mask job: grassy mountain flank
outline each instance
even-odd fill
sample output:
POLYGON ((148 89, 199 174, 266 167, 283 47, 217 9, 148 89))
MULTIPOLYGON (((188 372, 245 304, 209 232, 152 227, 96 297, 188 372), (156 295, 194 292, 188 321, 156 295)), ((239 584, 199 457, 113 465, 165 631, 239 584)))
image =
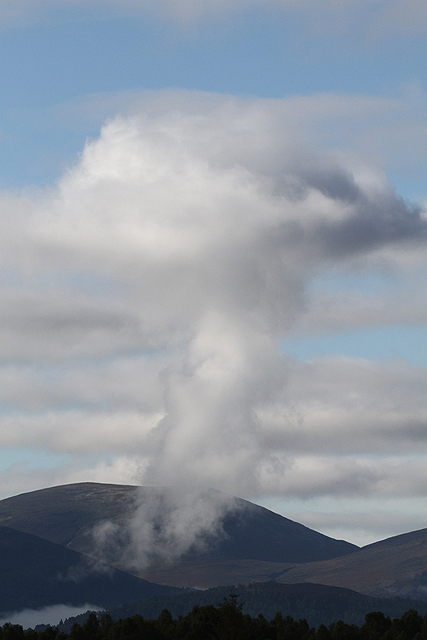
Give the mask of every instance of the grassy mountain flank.
POLYGON ((288 584, 306 582, 344 587, 355 590, 363 594, 388 597, 397 596, 416 598, 427 600, 427 528, 417 531, 395 536, 367 546, 350 555, 321 562, 316 562, 305 565, 298 565, 288 569, 281 575, 276 578, 279 582, 288 584))

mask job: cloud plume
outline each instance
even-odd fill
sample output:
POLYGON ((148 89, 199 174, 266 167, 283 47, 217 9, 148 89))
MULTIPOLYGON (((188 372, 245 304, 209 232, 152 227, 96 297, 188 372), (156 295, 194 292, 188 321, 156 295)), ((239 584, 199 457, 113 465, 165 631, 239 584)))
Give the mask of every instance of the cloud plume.
POLYGON ((174 487, 141 488, 138 493, 133 514, 123 522, 117 523, 107 521, 99 523, 92 531, 95 557, 99 557, 103 561, 119 562, 121 567, 138 572, 143 571, 153 563, 169 563, 175 561, 187 553, 210 551, 214 543, 226 536, 223 527, 223 516, 238 508, 237 501, 232 497, 217 491, 201 491, 196 487, 174 487))
MULTIPOLYGON (((137 112, 109 120, 96 140, 88 142, 77 165, 69 170, 54 189, 37 195, 1 196, 0 244, 2 253, 0 371, 5 410, 0 418, 2 446, 18 446, 24 442, 59 453, 111 455, 111 460, 129 457, 137 483, 212 487, 249 498, 274 493, 299 496, 334 491, 334 485, 368 493, 395 472, 387 462, 379 476, 363 461, 329 463, 327 456, 387 454, 397 433, 410 456, 415 440, 424 446, 422 431, 427 416, 425 371, 402 363, 372 364, 357 359, 298 363, 279 346, 302 327, 344 326, 374 317, 385 319, 394 294, 371 301, 358 292, 352 300, 358 312, 347 318, 349 303, 331 295, 333 318, 322 297, 309 291, 310 281, 327 273, 404 273, 425 268, 426 218, 423 208, 405 203, 380 174, 333 150, 313 151, 296 123, 296 115, 286 101, 245 100, 202 94, 164 92, 141 103, 137 112), (411 402, 405 400, 404 389, 411 389, 411 402), (323 459, 309 459, 318 450, 323 459)), ((419 317, 425 317, 426 306, 406 292, 419 317)), ((179 537, 175 529, 165 542, 165 556, 179 537)))

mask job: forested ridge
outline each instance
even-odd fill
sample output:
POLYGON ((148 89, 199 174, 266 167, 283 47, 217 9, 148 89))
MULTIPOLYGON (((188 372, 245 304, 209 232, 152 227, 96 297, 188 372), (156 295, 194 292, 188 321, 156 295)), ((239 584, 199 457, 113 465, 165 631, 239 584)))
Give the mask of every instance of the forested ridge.
MULTIPOLYGON (((349 624, 362 625, 368 612, 381 611, 391 618, 397 618, 410 609, 415 609, 422 615, 427 614, 427 602, 396 597, 390 598, 375 598, 351 590, 319 584, 280 584, 273 582, 245 585, 231 585, 204 590, 188 590, 175 595, 161 594, 147 598, 142 601, 129 603, 118 607, 111 607, 106 610, 114 620, 131 617, 138 614, 147 619, 156 619, 163 609, 167 609, 174 618, 187 615, 195 606, 217 605, 232 593, 237 593, 242 607, 242 612, 256 618, 260 613, 270 621, 278 611, 284 616, 290 615, 297 619, 306 619, 309 625, 317 628, 322 624, 327 625, 340 619, 349 624)), ((84 618, 72 620, 80 623, 84 622, 84 618)), ((60 629, 68 632, 72 625, 60 629)))
POLYGON ((255 617, 244 614, 235 594, 231 594, 217 605, 196 606, 187 615, 174 618, 167 609, 163 610, 156 620, 150 620, 138 615, 114 621, 109 614, 90 613, 83 624, 74 623, 69 633, 62 632, 56 627, 48 627, 24 630, 21 626, 7 623, 0 628, 0 640, 342 640, 420 640, 427 639, 427 615, 423 617, 414 609, 410 609, 399 618, 392 619, 381 612, 370 612, 365 617, 365 622, 360 626, 344 623, 341 619, 327 626, 322 624, 317 629, 310 627, 305 619, 296 620, 290 616, 283 617, 279 612, 270 621, 260 614, 255 617))

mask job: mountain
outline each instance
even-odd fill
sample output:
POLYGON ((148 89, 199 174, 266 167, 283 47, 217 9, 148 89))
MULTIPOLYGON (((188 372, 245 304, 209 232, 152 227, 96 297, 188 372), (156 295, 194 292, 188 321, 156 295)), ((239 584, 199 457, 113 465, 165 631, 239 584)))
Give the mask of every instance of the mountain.
POLYGON ((344 587, 369 595, 386 597, 395 596, 401 596, 427 600, 427 528, 417 531, 399 535, 367 546, 347 556, 326 561, 288 567, 283 574, 277 577, 278 582, 290 584, 305 582, 344 587))
MULTIPOLYGON (((279 583, 275 586, 259 587, 252 585, 243 598, 253 602, 254 611, 265 600, 265 606, 277 607, 276 596, 283 599, 284 589, 291 588, 297 593, 312 593, 314 601, 307 596, 307 607, 323 607, 320 586, 340 588, 327 596, 350 603, 355 596, 341 593, 345 588, 367 596, 386 597, 404 596, 427 601, 427 529, 396 536, 360 549, 343 541, 334 540, 268 510, 241 499, 222 500, 222 493, 210 491, 203 493, 202 508, 208 511, 214 505, 223 504, 220 516, 222 535, 204 534, 205 546, 201 549, 194 545, 176 561, 166 562, 152 554, 152 564, 145 570, 127 567, 120 544, 109 545, 108 561, 116 567, 98 564, 93 528, 105 522, 116 532, 127 531, 132 521, 135 535, 148 524, 146 520, 131 521, 137 509, 153 520, 150 531, 155 537, 151 544, 154 550, 162 544, 169 521, 177 517, 178 507, 172 505, 173 491, 168 488, 109 485, 94 483, 79 483, 35 491, 0 501, 0 574, 3 578, 0 593, 0 609, 4 611, 66 603, 77 606, 87 602, 101 606, 112 606, 156 596, 159 604, 164 595, 177 591, 162 585, 208 588, 228 584, 279 583), (125 567, 129 572, 118 571, 125 567), (153 503, 157 511, 153 514, 153 503)), ((287 592, 285 601, 301 606, 291 599, 291 592, 287 592)), ((196 595, 186 594, 180 601, 191 600, 196 595)), ((126 535, 119 540, 126 544, 126 535)))
POLYGON ((0 617, 7 612, 18 611, 24 609, 36 609, 58 604, 68 604, 72 606, 79 606, 88 603, 102 607, 117 606, 126 602, 164 593, 175 593, 177 589, 152 584, 108 566, 96 566, 90 558, 61 546, 38 537, 2 526, 0 530, 0 617))
MULTIPOLYGON (((237 498, 228 503, 221 514, 223 536, 205 536, 206 547, 202 552, 195 547, 173 564, 157 560, 144 572, 129 568, 123 561, 123 555, 119 545, 113 545, 108 557, 108 562, 119 568, 131 570, 140 577, 167 585, 208 587, 235 582, 249 583, 258 580, 270 580, 284 571, 289 564, 304 563, 335 558, 353 552, 359 548, 344 541, 337 541, 250 502, 237 498)), ((91 556, 97 552, 91 532, 96 525, 106 521, 123 529, 140 504, 149 503, 160 496, 167 498, 171 491, 167 488, 112 485, 93 483, 80 483, 44 489, 20 495, 0 501, 0 524, 35 535, 91 556)), ((206 492, 204 499, 209 509, 209 501, 217 502, 219 492, 206 492)), ((165 499, 165 511, 162 515, 163 522, 167 522, 170 500, 165 499)), ((163 533, 159 525, 159 538, 163 533)))

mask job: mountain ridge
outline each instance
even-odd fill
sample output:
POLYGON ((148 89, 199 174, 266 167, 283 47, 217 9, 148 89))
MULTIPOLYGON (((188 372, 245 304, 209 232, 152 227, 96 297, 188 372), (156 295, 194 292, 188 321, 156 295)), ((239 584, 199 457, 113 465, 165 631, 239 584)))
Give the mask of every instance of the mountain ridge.
MULTIPOLYGON (((281 573, 289 563, 308 562, 336 557, 353 551, 359 547, 346 542, 335 540, 260 506, 239 498, 233 498, 230 503, 226 503, 220 516, 222 536, 204 534, 205 550, 190 548, 175 561, 176 577, 171 576, 171 565, 160 558, 155 559, 147 569, 133 568, 122 559, 120 545, 112 544, 106 561, 116 567, 148 580, 176 586, 196 586, 205 588, 233 581, 232 566, 235 562, 242 568, 239 577, 247 583, 260 578, 270 579, 272 574, 281 573), (200 570, 201 563, 210 567, 202 576, 200 570), (189 585, 187 577, 194 573, 194 582, 189 585), (218 580, 211 579, 219 571, 218 580)), ((0 524, 33 534, 87 555, 97 555, 99 551, 92 534, 97 525, 108 522, 124 530, 138 507, 158 496, 169 496, 170 488, 140 487, 133 485, 109 485, 98 483, 76 483, 34 491, 0 501, 0 524)), ((204 499, 216 501, 221 492, 206 492, 204 499)), ((168 513, 161 515, 167 523, 168 513)))
MULTIPOLYGON (((158 585, 205 589, 227 584, 249 584, 255 582, 275 581, 284 584, 313 583, 351 589, 363 594, 378 597, 403 596, 427 601, 427 528, 394 536, 361 548, 344 541, 337 541, 255 504, 236 497, 221 514, 223 536, 205 535, 206 545, 202 550, 196 546, 190 547, 172 559, 153 555, 146 566, 129 566, 123 558, 120 549, 113 544, 108 560, 111 565, 128 573, 158 585)), ((168 497, 170 488, 148 487, 94 483, 73 483, 26 493, 0 501, 0 524, 48 539, 69 549, 91 555, 91 546, 95 543, 92 533, 97 524, 108 522, 120 533, 137 509, 155 496, 168 497)), ((160 519, 150 531, 161 538, 162 526, 168 523, 169 514, 166 507, 160 519)), ((203 499, 216 499, 220 492, 206 492, 203 499)), ((134 528, 138 534, 138 527, 147 524, 141 519, 134 528)), ((167 506, 169 502, 165 499, 158 504, 167 506)))

